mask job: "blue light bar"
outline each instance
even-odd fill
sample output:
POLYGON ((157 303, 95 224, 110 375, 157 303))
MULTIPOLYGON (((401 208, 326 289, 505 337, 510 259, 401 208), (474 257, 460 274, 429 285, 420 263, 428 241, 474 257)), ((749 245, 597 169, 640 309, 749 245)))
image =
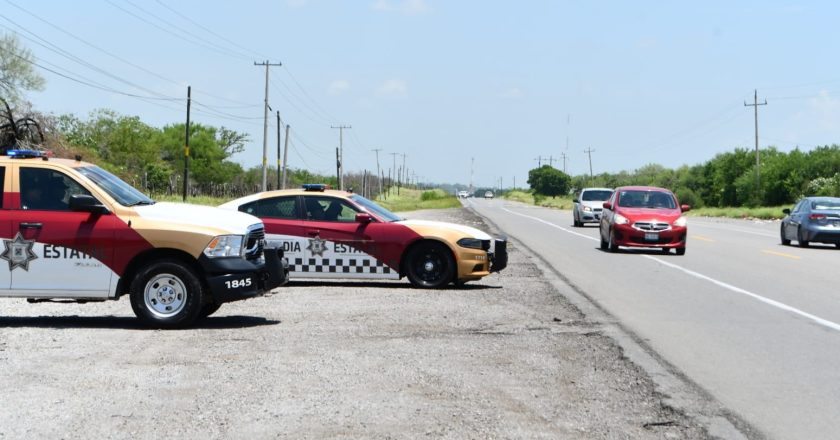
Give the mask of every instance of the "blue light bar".
POLYGON ((305 191, 317 191, 321 192, 325 191, 328 187, 328 185, 324 184, 303 184, 302 187, 305 191))
POLYGON ((44 152, 35 150, 11 149, 13 150, 7 150, 6 155, 11 158, 27 158, 44 157, 48 156, 44 152))

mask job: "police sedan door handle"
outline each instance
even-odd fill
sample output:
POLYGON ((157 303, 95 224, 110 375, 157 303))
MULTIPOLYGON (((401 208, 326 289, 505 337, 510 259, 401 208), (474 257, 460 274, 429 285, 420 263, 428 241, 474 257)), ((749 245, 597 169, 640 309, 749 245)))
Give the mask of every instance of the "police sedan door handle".
POLYGON ((41 222, 33 223, 22 222, 21 224, 20 222, 20 229, 41 229, 43 225, 41 222))
POLYGON ((313 231, 309 231, 306 233, 310 236, 311 236, 315 237, 320 235, 320 231, 319 230, 315 230, 313 231))

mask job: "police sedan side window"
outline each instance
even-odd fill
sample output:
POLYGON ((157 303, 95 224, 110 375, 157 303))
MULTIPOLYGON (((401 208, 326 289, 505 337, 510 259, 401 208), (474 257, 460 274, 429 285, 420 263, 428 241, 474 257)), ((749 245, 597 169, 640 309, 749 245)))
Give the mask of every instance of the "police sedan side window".
POLYGON ((304 196, 305 202, 304 203, 307 213, 307 219, 311 220, 326 221, 349 222, 355 222, 355 216, 359 211, 348 202, 342 199, 332 197, 316 196, 304 196))
POLYGON ((257 202, 259 217, 282 219, 291 219, 289 220, 299 219, 296 201, 298 196, 287 196, 285 197, 278 197, 260 200, 257 202))

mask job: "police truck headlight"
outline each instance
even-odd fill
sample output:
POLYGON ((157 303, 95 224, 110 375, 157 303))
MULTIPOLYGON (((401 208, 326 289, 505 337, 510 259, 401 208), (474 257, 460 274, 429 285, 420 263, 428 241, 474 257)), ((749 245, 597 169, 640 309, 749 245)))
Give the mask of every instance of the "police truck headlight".
POLYGON ((478 239, 472 238, 463 238, 459 240, 458 239, 457 244, 462 247, 476 249, 482 249, 482 241, 478 239))
POLYGON ((203 252, 208 258, 227 257, 238 257, 242 255, 244 239, 243 235, 222 235, 213 238, 203 252))

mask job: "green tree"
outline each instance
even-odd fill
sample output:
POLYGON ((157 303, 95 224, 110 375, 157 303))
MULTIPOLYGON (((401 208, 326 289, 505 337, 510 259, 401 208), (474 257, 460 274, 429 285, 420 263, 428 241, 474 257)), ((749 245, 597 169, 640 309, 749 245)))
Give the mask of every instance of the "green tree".
MULTIPOLYGON (((229 161, 231 155, 243 149, 245 143, 248 139, 246 135, 231 131, 195 123, 190 125, 190 141, 189 160, 190 178, 192 182, 201 185, 229 183, 233 182, 243 171, 239 164, 229 161)), ((154 141, 160 149, 160 154, 173 170, 180 172, 184 167, 185 124, 181 123, 164 127, 154 141)))
POLYGON ((45 82, 33 67, 34 58, 29 50, 21 46, 15 34, 7 34, 0 37, 0 97, 4 98, 11 103, 16 104, 20 102, 24 91, 33 90, 42 90, 45 82))
POLYGON ((569 190, 571 182, 571 178, 565 173, 549 165, 543 165, 542 167, 536 168, 529 171, 528 183, 535 193, 541 195, 555 197, 559 195, 567 194, 569 190))

